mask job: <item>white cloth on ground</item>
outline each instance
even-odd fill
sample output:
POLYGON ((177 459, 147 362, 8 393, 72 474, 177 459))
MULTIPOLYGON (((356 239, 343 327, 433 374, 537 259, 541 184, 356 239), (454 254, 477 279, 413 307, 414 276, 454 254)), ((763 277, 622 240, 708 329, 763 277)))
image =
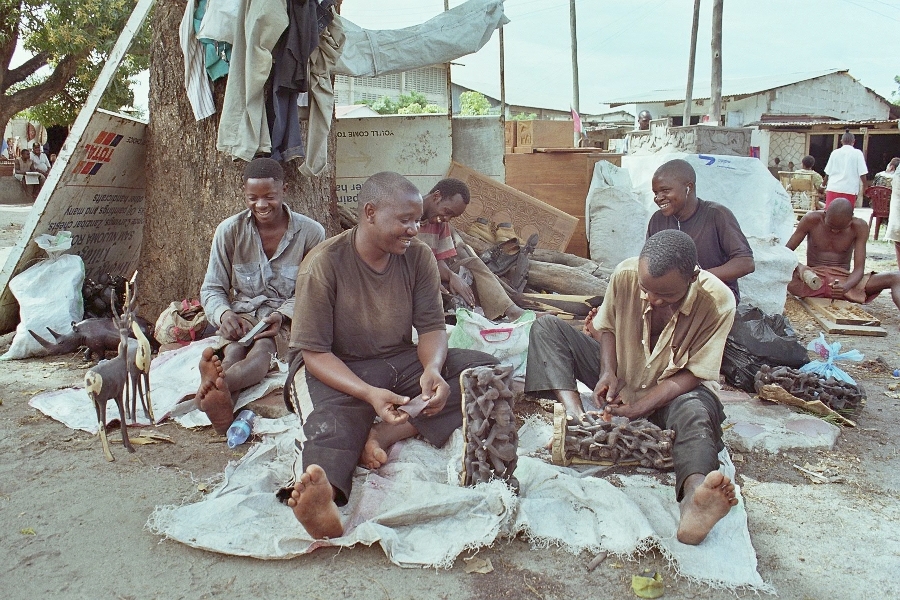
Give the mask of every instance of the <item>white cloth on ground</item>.
MULTIPOLYGON (((152 360, 150 375, 150 396, 156 424, 164 421, 181 398, 195 394, 200 383, 199 362, 204 348, 220 345, 221 339, 215 336, 189 344, 182 348, 160 354, 152 360)), ((28 404, 71 428, 95 434, 99 431, 95 408, 82 387, 45 392, 35 395, 28 404)), ((284 386, 287 367, 284 363, 279 363, 279 370, 271 372, 259 383, 242 391, 236 400, 236 410, 284 386)), ((199 427, 211 424, 206 414, 197 408, 184 415, 175 418, 176 422, 185 427, 199 427)), ((115 402, 108 402, 107 407, 106 423, 119 419, 118 409, 115 402)), ((150 421, 144 416, 139 400, 135 406, 138 426, 150 426, 150 421)))
MULTIPOLYGON (((295 450, 294 437, 302 432, 296 419, 293 430, 266 437, 238 462, 228 463, 223 481, 199 503, 157 507, 148 520, 148 528, 155 533, 194 547, 221 553, 268 559, 292 558, 321 547, 379 543, 390 560, 397 565, 449 567, 461 552, 489 545, 499 538, 523 534, 536 549, 556 545, 572 553, 605 551, 626 556, 655 545, 673 562, 673 568, 682 576, 717 587, 772 591, 756 572, 756 556, 750 540, 743 500, 727 514, 700 546, 687 546, 676 541, 678 508, 672 487, 649 475, 618 475, 621 486, 531 457, 551 434, 551 426, 531 418, 520 432, 520 458, 515 474, 520 484, 519 497, 498 480, 472 488, 459 487, 457 473, 464 444, 459 430, 442 450, 415 439, 399 443, 389 451, 389 462, 376 472, 357 469, 349 504, 340 510, 345 523, 345 536, 330 540, 312 540, 294 518, 290 509, 277 501, 274 492, 289 478, 295 450)), ((723 471, 734 477, 734 467, 723 450, 723 471)))

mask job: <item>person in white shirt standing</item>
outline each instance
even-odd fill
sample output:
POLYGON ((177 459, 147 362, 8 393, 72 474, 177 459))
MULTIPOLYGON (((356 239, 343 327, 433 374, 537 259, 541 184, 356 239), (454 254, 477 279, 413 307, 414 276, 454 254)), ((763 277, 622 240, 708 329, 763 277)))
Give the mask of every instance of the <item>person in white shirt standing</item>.
POLYGON ((842 147, 832 152, 825 168, 825 172, 828 177, 826 188, 826 210, 835 198, 845 198, 854 206, 860 193, 866 189, 866 177, 868 170, 862 151, 854 147, 855 136, 847 130, 841 138, 842 147))

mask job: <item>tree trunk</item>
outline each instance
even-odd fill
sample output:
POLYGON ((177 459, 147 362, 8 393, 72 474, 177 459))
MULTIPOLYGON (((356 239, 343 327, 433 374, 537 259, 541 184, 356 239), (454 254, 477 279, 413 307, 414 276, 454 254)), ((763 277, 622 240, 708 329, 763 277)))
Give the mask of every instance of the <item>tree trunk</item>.
MULTIPOLYGON (((140 264, 140 301, 144 317, 153 320, 169 302, 197 297, 206 270, 214 230, 223 219, 244 209, 241 176, 245 163, 216 150, 216 142, 219 113, 201 121, 195 121, 184 87, 184 61, 178 38, 179 25, 184 9, 184 3, 164 0, 156 4, 153 17, 150 68, 150 80, 146 207, 143 243, 140 264)), ((288 189, 285 201, 293 209, 323 223, 329 236, 339 232, 336 207, 334 159, 335 133, 333 128, 329 139, 328 166, 321 177, 307 178, 300 175, 296 163, 285 163, 285 177, 288 189)), ((221 109, 225 88, 225 81, 221 80, 213 86, 217 109, 221 109)))

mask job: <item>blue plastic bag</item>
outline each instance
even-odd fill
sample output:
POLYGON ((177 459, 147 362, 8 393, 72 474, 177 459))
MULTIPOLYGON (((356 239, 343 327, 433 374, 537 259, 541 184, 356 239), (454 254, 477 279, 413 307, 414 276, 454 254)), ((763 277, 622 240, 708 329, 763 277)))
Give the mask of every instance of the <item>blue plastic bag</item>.
POLYGON ((857 384, 848 374, 834 364, 836 361, 843 360, 861 361, 865 356, 856 349, 841 353, 841 342, 830 344, 825 340, 824 334, 820 333, 819 338, 808 343, 807 349, 819 355, 823 360, 813 361, 799 368, 800 372, 810 372, 815 373, 826 379, 830 377, 855 385, 857 384))

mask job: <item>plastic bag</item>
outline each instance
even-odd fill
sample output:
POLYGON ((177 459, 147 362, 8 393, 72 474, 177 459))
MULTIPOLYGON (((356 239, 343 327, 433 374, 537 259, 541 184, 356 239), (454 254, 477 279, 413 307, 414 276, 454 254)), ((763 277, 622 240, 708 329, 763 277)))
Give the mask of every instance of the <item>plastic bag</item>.
POLYGON ((530 330, 536 316, 533 311, 527 311, 515 321, 511 323, 496 323, 468 309, 461 308, 456 311, 457 323, 448 339, 448 347, 478 350, 494 356, 502 363, 514 366, 513 377, 525 374, 530 330))
POLYGON ((811 362, 798 369, 802 372, 810 372, 818 374, 825 380, 829 377, 855 385, 857 384, 848 374, 834 364, 838 360, 862 361, 865 356, 856 349, 841 353, 841 342, 829 344, 821 332, 819 338, 808 343, 807 349, 821 356, 823 360, 811 362))
POLYGON ((20 321, 10 348, 0 360, 20 359, 35 356, 42 356, 48 353, 28 332, 29 328, 48 340, 54 338, 46 329, 50 328, 59 333, 68 333, 72 331, 71 323, 81 321, 83 317, 83 306, 82 287, 85 275, 84 263, 79 255, 63 255, 53 259, 46 260, 30 267, 10 280, 9 287, 20 305, 20 321))
POLYGON ((787 318, 780 314, 768 315, 758 308, 747 304, 742 304, 737 307, 734 323, 726 341, 721 370, 729 384, 749 392, 755 392, 754 378, 761 365, 799 367, 809 362, 808 354, 799 341, 787 318))
POLYGON ((208 324, 208 319, 202 307, 197 300, 173 302, 166 308, 162 312, 155 323, 154 336, 160 344, 177 343, 187 344, 201 337, 208 324))

